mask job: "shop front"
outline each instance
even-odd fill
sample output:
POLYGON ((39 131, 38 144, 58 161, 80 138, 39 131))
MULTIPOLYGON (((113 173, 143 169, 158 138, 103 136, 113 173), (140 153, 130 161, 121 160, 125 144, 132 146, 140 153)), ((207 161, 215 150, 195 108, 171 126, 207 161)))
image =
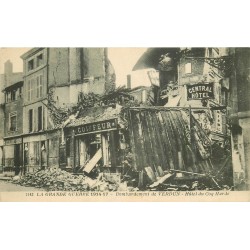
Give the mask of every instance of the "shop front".
POLYGON ((46 135, 35 135, 31 136, 25 137, 23 139, 23 145, 24 151, 23 156, 24 162, 23 160, 25 172, 34 172, 42 168, 46 168, 47 164, 47 158, 48 146, 46 138, 46 135))
MULTIPOLYGON (((110 119, 108 120, 104 120, 97 122, 85 124, 78 126, 74 127, 71 131, 74 135, 75 157, 75 165, 80 171, 80 169, 87 173, 91 172, 93 168, 97 166, 101 168, 114 168, 118 167, 119 163, 119 134, 118 123, 117 119, 110 119)), ((66 137, 66 143, 70 144, 70 137, 66 137)))
POLYGON ((91 118, 80 118, 72 124, 68 126, 65 134, 67 163, 71 162, 71 166, 77 170, 88 174, 97 171, 124 172, 124 162, 128 162, 135 172, 145 172, 146 168, 151 167, 159 176, 162 171, 176 170, 203 173, 209 172, 213 167, 210 160, 211 141, 203 130, 194 116, 190 117, 189 109, 157 107, 145 108, 139 106, 134 108, 125 108, 121 111, 117 113, 115 117, 109 116, 108 119, 100 119, 108 116, 103 114, 101 118, 93 115, 91 118), (90 123, 89 120, 94 121, 90 123))
POLYGON ((4 154, 4 158, 3 162, 4 166, 4 171, 15 171, 17 175, 19 171, 23 164, 23 154, 22 139, 21 137, 17 137, 15 138, 5 138, 4 141, 4 148, 3 146, 4 154))

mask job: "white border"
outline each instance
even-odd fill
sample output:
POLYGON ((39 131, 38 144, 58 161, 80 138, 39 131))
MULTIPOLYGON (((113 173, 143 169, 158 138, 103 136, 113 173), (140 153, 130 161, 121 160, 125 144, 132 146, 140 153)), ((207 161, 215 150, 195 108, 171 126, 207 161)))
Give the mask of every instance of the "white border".
MULTIPOLYGON (((197 1, 193 0, 185 1, 137 1, 133 0, 119 1, 51 1, 10 1, 1 2, 1 10, 0 21, 1 25, 0 42, 0 47, 23 47, 46 46, 122 47, 203 46, 250 46, 249 25, 249 9, 246 1, 197 1)), ((97 249, 165 249, 169 248, 180 249, 236 249, 247 248, 249 235, 247 228, 249 224, 249 204, 236 203, 183 203, 172 204, 166 203, 133 203, 83 204, 73 203, 43 204, 37 203, 11 204, 1 204, 1 223, 0 232, 2 249, 81 249, 87 247, 97 249)))

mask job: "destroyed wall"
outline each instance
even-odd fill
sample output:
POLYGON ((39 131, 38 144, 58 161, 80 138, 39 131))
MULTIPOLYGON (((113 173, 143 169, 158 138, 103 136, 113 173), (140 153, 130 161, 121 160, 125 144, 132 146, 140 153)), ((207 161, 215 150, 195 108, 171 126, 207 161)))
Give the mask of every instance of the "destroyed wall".
POLYGON ((83 86, 83 91, 84 93, 88 93, 92 92, 96 94, 104 94, 105 92, 105 49, 103 48, 83 48, 83 74, 85 79, 83 86))
POLYGON ((48 87, 51 87, 67 85, 69 84, 70 77, 69 70, 69 48, 49 48, 48 61, 48 87))
POLYGON ((49 53, 48 54, 48 89, 53 88, 54 94, 54 99, 58 107, 64 107, 70 104, 71 100, 71 95, 69 85, 70 87, 70 83, 75 83, 81 81, 81 77, 76 73, 80 70, 80 66, 77 59, 78 53, 77 55, 78 50, 75 48, 48 48, 49 53))

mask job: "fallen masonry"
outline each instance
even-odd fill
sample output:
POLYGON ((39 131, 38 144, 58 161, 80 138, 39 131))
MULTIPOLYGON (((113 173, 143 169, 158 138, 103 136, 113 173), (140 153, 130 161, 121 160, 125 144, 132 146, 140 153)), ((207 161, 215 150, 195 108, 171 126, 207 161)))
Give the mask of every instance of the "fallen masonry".
POLYGON ((32 186, 38 188, 42 188, 48 191, 114 191, 118 190, 121 183, 117 182, 111 182, 110 180, 106 180, 105 176, 103 174, 99 174, 99 175, 96 179, 92 179, 84 175, 75 175, 62 170, 57 168, 51 169, 43 170, 33 173, 28 173, 20 179, 16 178, 13 178, 12 182, 24 186, 32 186))
MULTIPOLYGON (((120 192, 129 191, 175 191, 214 190, 230 190, 231 188, 226 185, 219 185, 213 176, 205 175, 207 174, 190 173, 186 171, 179 171, 171 170, 167 172, 162 172, 162 176, 154 178, 155 181, 150 180, 148 184, 138 188, 139 180, 131 183, 130 179, 135 177, 127 176, 126 180, 116 177, 120 174, 114 173, 101 173, 94 179, 91 178, 83 174, 78 174, 78 175, 67 172, 58 168, 52 168, 50 169, 42 170, 32 173, 28 173, 20 178, 14 177, 11 181, 16 184, 24 186, 30 186, 43 189, 47 191, 70 191, 74 192, 95 191, 105 192, 116 191, 120 192), (182 172, 181 178, 180 176, 180 172, 182 172), (133 183, 133 185, 129 184, 133 183)), ((148 171, 142 175, 150 177, 152 171, 148 171)))

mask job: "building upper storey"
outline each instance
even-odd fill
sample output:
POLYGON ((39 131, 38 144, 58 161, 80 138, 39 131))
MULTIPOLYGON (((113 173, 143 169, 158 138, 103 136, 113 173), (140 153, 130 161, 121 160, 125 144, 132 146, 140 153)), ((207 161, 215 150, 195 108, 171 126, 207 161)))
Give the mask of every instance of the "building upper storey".
POLYGON ((39 70, 43 67, 47 65, 47 49, 45 48, 33 48, 21 56, 24 62, 23 66, 24 68, 24 76, 27 76, 39 70))
POLYGON ((108 58, 106 48, 33 48, 21 56, 24 62, 24 105, 31 104, 46 98, 50 88, 56 89, 56 101, 64 103, 68 103, 77 102, 77 96, 79 92, 90 93, 103 94, 110 89, 110 85, 114 84, 113 79, 115 74, 112 66, 108 58))
POLYGON ((1 90, 0 97, 0 103, 6 103, 17 100, 19 98, 21 98, 22 94, 23 77, 23 73, 21 72, 13 72, 13 66, 12 62, 9 60, 4 63, 4 74, 0 74, 0 92, 1 90))

